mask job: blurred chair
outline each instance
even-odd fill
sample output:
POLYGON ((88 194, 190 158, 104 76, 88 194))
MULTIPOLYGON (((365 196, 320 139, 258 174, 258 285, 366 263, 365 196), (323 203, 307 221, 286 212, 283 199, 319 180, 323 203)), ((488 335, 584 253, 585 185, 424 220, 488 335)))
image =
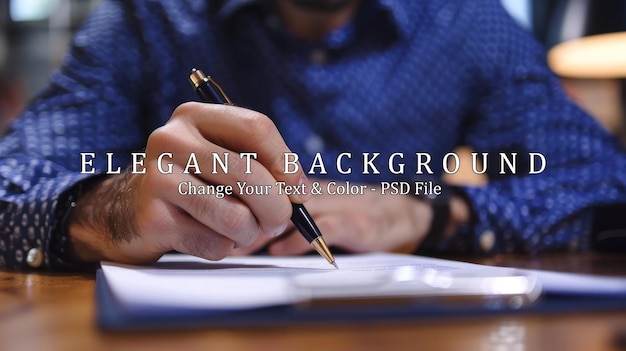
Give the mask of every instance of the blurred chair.
POLYGON ((10 68, 9 52, 6 38, 4 32, 0 32, 0 137, 4 134, 9 124, 21 111, 24 101, 24 95, 21 85, 15 77, 10 68))
MULTIPOLYGON (((521 26, 532 31, 535 37, 549 49, 549 65, 562 79, 564 87, 571 99, 593 116, 608 130, 617 135, 626 143, 626 134, 624 130, 626 91, 623 87, 623 82, 626 77, 626 0, 501 0, 503 6, 521 26), (600 33, 624 32, 625 33, 600 35, 600 33)), ((472 149, 463 147, 455 150, 461 159, 462 167, 457 174, 444 176, 445 181, 454 184, 480 185, 487 181, 486 177, 474 174, 469 167, 472 149)))
POLYGON ((609 34, 613 33, 626 33, 626 0, 531 0, 532 26, 534 35, 549 49, 548 62, 551 68, 562 78, 564 87, 572 99, 593 116, 610 131, 616 134, 625 141, 624 123, 625 91, 623 87, 626 76, 626 34, 609 34))
POLYGON ((0 74, 0 138, 5 133, 8 126, 13 119, 21 112, 24 102, 24 97, 23 90, 19 84, 14 80, 1 73, 0 74))
POLYGON ((564 86, 570 97, 584 109, 599 120, 608 130, 618 135, 622 140, 626 141, 626 134, 624 126, 626 112, 624 81, 626 77, 626 32, 598 34, 564 42, 553 47, 548 54, 548 62, 553 71, 562 78, 564 86))

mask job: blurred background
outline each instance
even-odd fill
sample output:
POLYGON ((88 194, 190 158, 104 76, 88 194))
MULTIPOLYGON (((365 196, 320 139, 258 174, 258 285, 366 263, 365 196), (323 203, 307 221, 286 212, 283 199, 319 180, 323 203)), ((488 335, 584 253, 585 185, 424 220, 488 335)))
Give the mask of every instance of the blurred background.
MULTIPOLYGON (((26 102, 44 86, 52 72, 60 63, 73 34, 89 14, 101 0, 0 0, 0 136, 4 132, 10 120, 18 115, 26 102)), ((626 31, 626 0, 501 0, 504 6, 516 21, 549 49, 563 42, 578 38, 600 34, 626 31)), ((624 136, 624 100, 623 77, 616 73, 614 77, 602 77, 598 79, 591 77, 579 78, 573 73, 563 77, 564 84, 571 97, 585 109, 600 120, 605 127, 615 133, 624 136)), ((626 47, 626 40, 617 44, 626 47)))
POLYGON ((95 7, 100 0, 0 0, 0 135, 2 135, 9 121, 19 115, 25 103, 37 93, 46 83, 53 70, 59 66, 73 34, 80 26, 86 17, 95 7))

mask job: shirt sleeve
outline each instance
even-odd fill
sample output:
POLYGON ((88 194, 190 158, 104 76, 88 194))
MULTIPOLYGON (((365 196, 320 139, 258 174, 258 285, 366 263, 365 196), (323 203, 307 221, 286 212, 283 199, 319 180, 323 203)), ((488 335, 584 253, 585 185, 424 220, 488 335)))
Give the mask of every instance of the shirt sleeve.
POLYGON ((469 33, 463 49, 484 85, 476 104, 475 115, 466 134, 466 142, 480 153, 489 153, 487 172, 490 180, 487 185, 480 187, 468 187, 464 189, 475 212, 476 220, 471 237, 473 249, 487 253, 510 252, 536 252, 548 250, 585 249, 589 247, 592 215, 595 206, 626 201, 626 160, 622 145, 593 119, 567 98, 559 80, 547 67, 544 49, 532 39, 529 33, 515 25, 495 0, 482 0, 476 3, 474 26, 469 33), (515 175, 505 167, 505 174, 501 174, 500 153, 517 154, 517 165, 515 175), (538 174, 529 174, 530 153, 540 153, 545 159, 545 170, 538 174))
MULTIPOLYGON (((142 102, 134 100, 138 70, 133 62, 140 62, 139 30, 129 16, 128 1, 104 1, 76 35, 62 66, 51 78, 50 84, 37 96, 0 142, 0 267, 17 268, 41 267, 46 269, 65 267, 69 264, 52 249, 55 232, 76 184, 90 175, 81 173, 81 153, 95 153, 100 157, 93 159, 93 167, 99 171, 106 170, 106 151, 119 155, 126 155, 141 148, 145 143, 145 135, 137 107, 142 102)), ((126 160, 113 158, 114 166, 127 164, 126 160)))

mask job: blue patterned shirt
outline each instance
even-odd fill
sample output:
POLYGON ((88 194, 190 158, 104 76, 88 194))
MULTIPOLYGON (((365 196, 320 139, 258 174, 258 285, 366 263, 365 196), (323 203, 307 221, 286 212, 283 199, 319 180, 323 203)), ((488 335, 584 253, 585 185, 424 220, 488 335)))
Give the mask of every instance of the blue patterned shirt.
POLYGON ((274 120, 290 148, 300 156, 303 165, 309 165, 317 152, 332 165, 338 153, 353 152, 352 174, 342 175, 332 166, 325 177, 365 182, 416 179, 415 152, 429 152, 436 182, 442 174, 441 158, 459 145, 469 145, 479 152, 528 154, 537 151, 547 158, 546 170, 540 174, 500 175, 495 165, 488 167, 490 181, 486 186, 462 188, 476 215, 475 224, 461 231, 441 249, 459 248, 473 253, 485 248, 488 253, 517 251, 530 252, 588 246, 593 206, 626 201, 626 161, 620 143, 566 98, 557 78, 546 67, 544 50, 504 12, 497 0, 454 1, 438 0, 403 1, 383 0, 365 1, 354 20, 318 42, 303 43, 290 36, 265 1, 150 0, 105 0, 78 32, 60 70, 53 75, 47 88, 36 97, 0 144, 0 266, 26 267, 26 254, 35 247, 43 251, 43 268, 57 268, 66 265, 55 243, 63 235, 60 225, 70 195, 84 175, 80 174, 80 152, 95 152, 94 167, 106 170, 106 152, 114 153, 113 168, 129 164, 128 153, 143 149, 151 131, 165 123, 178 104, 196 99, 186 77, 192 66, 211 74, 238 105, 263 112, 274 120), (403 175, 390 175, 383 162, 378 175, 362 175, 359 156, 365 152, 379 152, 381 160, 396 152, 404 153, 407 167, 403 175), (495 245, 479 245, 487 233, 495 245))

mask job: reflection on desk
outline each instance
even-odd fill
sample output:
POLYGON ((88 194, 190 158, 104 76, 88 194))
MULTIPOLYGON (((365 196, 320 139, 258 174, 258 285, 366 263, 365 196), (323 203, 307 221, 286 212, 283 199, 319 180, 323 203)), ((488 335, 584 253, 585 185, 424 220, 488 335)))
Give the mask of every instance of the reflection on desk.
MULTIPOLYGON (((408 321, 393 323, 359 321, 354 324, 340 324, 305 326, 247 328, 241 329, 218 328, 172 332, 106 333, 99 331, 95 324, 94 276, 86 275, 0 272, 0 350, 169 350, 177 349, 230 350, 382 350, 413 350, 417 348, 428 350, 607 350, 615 349, 615 340, 626 327, 626 315, 625 311, 539 315, 508 315, 408 321)), ((581 255, 551 255, 532 259, 526 256, 502 256, 481 260, 468 260, 476 263, 562 271, 626 276, 626 256, 585 254, 581 255)))

